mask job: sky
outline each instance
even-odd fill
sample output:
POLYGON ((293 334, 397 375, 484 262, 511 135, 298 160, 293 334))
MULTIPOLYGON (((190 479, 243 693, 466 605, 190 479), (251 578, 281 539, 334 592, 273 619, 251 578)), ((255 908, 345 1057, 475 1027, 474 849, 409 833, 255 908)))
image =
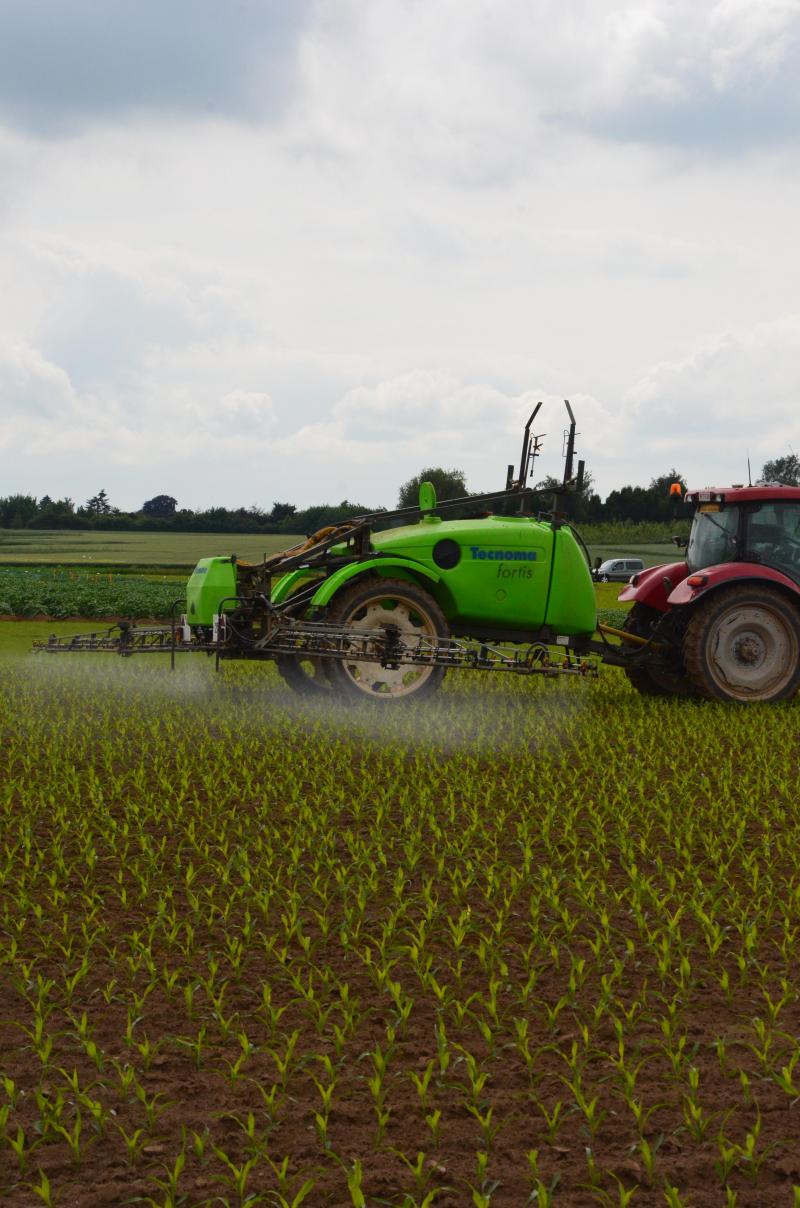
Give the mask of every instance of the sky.
POLYGON ((353 501, 392 507, 401 484, 429 464, 463 469, 471 491, 498 490, 518 453, 523 425, 537 400, 545 400, 536 427, 546 437, 535 475, 560 474, 566 397, 578 416, 579 446, 601 494, 677 469, 695 486, 736 482, 800 443, 800 0, 368 0, 0 0, 0 491, 85 500, 102 488, 126 511, 157 494, 172 494, 183 508, 353 501))

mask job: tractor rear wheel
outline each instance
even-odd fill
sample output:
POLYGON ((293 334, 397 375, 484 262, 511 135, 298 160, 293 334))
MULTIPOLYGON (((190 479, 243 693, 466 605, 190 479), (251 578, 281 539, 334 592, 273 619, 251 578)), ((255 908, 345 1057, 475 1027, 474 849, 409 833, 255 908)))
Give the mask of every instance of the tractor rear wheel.
POLYGON ((770 702, 791 699, 797 691, 800 680, 800 612, 783 595, 769 588, 742 584, 716 592, 705 601, 696 605, 687 625, 683 647, 684 659, 688 674, 700 694, 713 699, 743 702, 770 702))
MULTIPOLYGON (((694 688, 686 676, 664 664, 653 661, 646 664, 637 664, 625 668, 625 673, 632 687, 642 695, 650 696, 695 695, 694 688)), ((649 638, 663 614, 657 610, 637 602, 630 610, 623 625, 623 630, 640 637, 649 638)))
MULTIPOLYGON (((432 596, 414 583, 387 578, 372 577, 355 584, 334 597, 328 615, 328 621, 362 630, 374 629, 380 633, 386 626, 396 626, 402 639, 427 638, 433 640, 450 636, 445 616, 432 596)), ((352 660, 327 659, 327 674, 334 689, 353 702, 366 699, 387 702, 411 698, 417 700, 427 696, 438 689, 444 677, 445 668, 408 664, 385 668, 379 661, 352 660)))

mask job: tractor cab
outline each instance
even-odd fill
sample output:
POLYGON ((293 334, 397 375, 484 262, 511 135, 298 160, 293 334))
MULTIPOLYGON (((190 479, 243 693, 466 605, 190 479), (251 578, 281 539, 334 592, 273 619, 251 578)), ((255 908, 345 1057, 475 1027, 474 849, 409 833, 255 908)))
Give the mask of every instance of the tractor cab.
POLYGON ((632 603, 625 630, 647 645, 628 659, 627 676, 637 691, 649 694, 697 694, 723 700, 770 701, 791 699, 800 686, 800 488, 777 485, 713 488, 686 492, 686 501, 696 509, 684 561, 651 568, 633 578, 619 598, 632 603))
POLYGON ((800 584, 800 488, 776 486, 709 489, 687 493, 687 502, 695 504, 696 509, 686 554, 688 573, 695 574, 711 567, 733 562, 757 564, 773 568, 800 584))

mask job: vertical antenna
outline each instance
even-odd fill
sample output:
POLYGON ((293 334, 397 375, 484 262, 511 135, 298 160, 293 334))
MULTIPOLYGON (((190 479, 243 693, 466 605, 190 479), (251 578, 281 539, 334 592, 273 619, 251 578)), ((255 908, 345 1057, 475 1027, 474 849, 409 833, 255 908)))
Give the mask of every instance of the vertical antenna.
POLYGON ((749 452, 747 456, 748 480, 748 486, 752 487, 751 468, 749 454, 749 452))

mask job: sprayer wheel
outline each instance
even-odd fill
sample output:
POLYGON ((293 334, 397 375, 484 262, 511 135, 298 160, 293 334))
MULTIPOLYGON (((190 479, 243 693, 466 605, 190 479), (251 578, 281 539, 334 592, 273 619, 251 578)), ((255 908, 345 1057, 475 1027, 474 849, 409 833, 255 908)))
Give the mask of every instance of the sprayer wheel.
POLYGON ((276 667, 283 680, 294 692, 304 696, 316 696, 329 693, 330 686, 322 664, 322 660, 306 657, 301 659, 291 655, 280 655, 275 658, 276 667))
MULTIPOLYGON (((334 597, 328 616, 329 621, 362 630, 374 628, 381 631, 386 624, 396 626, 404 637, 448 638, 449 630, 445 616, 432 596, 414 583, 375 576, 359 582, 334 597)), ((353 661, 329 659, 326 671, 332 685, 345 699, 355 701, 366 699, 387 702, 412 698, 416 700, 426 697, 438 689, 444 677, 445 669, 437 666, 402 665, 395 668, 383 667, 380 662, 353 661)))
POLYGON ((286 684, 297 694, 308 697, 315 697, 330 694, 330 686, 324 666, 324 660, 303 655, 299 657, 287 654, 276 656, 275 661, 278 672, 286 684))

